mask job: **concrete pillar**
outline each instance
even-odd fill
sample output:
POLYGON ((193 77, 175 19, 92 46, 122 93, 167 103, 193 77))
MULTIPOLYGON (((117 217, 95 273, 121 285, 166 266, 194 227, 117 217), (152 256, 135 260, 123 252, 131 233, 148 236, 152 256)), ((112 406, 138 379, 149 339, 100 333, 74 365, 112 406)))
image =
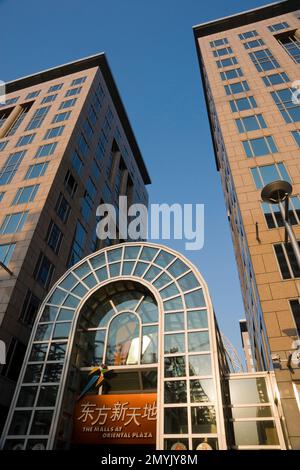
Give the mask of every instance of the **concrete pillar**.
POLYGON ((21 105, 17 105, 8 117, 4 124, 0 129, 0 139, 3 138, 12 126, 22 111, 22 107, 21 105))

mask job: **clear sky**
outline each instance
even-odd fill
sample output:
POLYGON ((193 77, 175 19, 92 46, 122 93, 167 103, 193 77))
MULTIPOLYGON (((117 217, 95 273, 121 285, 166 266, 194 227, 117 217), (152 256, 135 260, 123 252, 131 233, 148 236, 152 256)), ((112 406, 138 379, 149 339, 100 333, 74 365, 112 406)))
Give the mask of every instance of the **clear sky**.
POLYGON ((149 188, 150 202, 161 203, 205 203, 205 242, 203 250, 185 252, 183 242, 173 240, 164 243, 186 255, 201 272, 208 284, 220 327, 227 337, 241 350, 238 320, 244 316, 240 289, 228 222, 220 182, 220 176, 216 170, 192 30, 193 25, 264 5, 268 0, 215 0, 211 2, 200 0, 87 0, 0 0, 1 44, 0 80, 10 80, 90 55, 105 51, 153 183, 149 188))

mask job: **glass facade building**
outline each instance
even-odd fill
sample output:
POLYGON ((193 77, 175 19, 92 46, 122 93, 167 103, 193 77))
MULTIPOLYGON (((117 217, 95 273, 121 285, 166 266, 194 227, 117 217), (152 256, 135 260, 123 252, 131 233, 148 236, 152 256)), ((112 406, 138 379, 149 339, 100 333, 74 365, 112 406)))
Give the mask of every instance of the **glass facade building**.
POLYGON ((105 248, 88 256, 68 270, 52 288, 42 304, 35 322, 18 383, 0 445, 5 449, 72 449, 85 448, 94 444, 101 445, 140 444, 149 449, 193 449, 266 448, 285 449, 285 442, 281 427, 280 404, 275 400, 273 377, 269 374, 231 374, 206 283, 192 264, 177 252, 160 245, 131 242, 105 248))

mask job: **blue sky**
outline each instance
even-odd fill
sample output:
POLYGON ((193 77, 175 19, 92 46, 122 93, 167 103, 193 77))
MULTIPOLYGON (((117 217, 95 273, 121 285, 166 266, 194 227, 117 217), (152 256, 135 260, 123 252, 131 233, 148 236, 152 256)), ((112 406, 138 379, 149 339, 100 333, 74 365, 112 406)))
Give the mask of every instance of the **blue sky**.
POLYGON ((75 0, 71 1, 63 0, 0 0, 1 35, 2 39, 0 79, 7 81, 89 55, 105 51, 153 182, 149 189, 150 201, 157 203, 205 203, 205 242, 203 250, 186 252, 182 241, 167 241, 167 245, 182 252, 194 263, 207 281, 221 330, 229 337, 236 347, 241 351, 238 321, 244 313, 231 239, 220 182, 219 174, 216 170, 192 30, 193 25, 257 7, 270 2, 255 0, 242 1, 238 0, 217 0, 207 3, 200 0, 75 0))

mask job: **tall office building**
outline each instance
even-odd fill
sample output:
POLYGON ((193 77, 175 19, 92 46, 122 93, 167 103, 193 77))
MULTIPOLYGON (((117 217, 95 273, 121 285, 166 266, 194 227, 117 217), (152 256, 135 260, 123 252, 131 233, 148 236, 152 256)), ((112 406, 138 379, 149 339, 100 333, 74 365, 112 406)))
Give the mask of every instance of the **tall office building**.
POLYGON ((217 169, 220 173, 240 277, 253 360, 256 370, 269 370, 274 365, 286 421, 286 431, 292 448, 300 449, 300 421, 299 404, 300 374, 299 363, 291 360, 291 354, 295 349, 300 333, 300 272, 290 243, 285 244, 283 222, 277 206, 262 203, 261 190, 268 183, 275 180, 287 180, 293 184, 293 196, 290 202, 290 219, 296 235, 300 239, 299 217, 300 213, 300 108, 297 98, 298 93, 293 90, 293 82, 300 79, 300 18, 299 1, 284 1, 246 12, 195 26, 194 33, 215 153, 217 169))
POLYGON ((27 344, 39 305, 55 281, 72 265, 101 246, 96 235, 96 208, 102 202, 114 204, 117 209, 119 195, 127 195, 130 202, 147 203, 146 184, 151 182, 104 53, 99 54, 15 80, 6 84, 6 102, 0 107, 0 262, 0 338, 7 346, 7 362, 0 367, 0 431, 4 422, 23 360, 27 344))

